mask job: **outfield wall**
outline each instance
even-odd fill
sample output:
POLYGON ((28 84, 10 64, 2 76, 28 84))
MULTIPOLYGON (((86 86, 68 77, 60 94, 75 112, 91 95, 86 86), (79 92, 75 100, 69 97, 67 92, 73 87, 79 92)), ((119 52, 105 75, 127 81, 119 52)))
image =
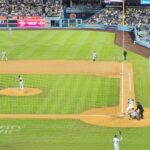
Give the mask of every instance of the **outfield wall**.
MULTIPOLYGON (((34 18, 18 19, 0 20, 0 30, 5 30, 18 29, 16 30, 23 29, 95 29, 100 30, 117 31, 115 30, 122 31, 126 31, 130 32, 132 31, 134 27, 125 25, 124 26, 120 25, 113 25, 95 24, 87 24, 83 23, 82 19, 62 19, 59 17, 52 17, 50 18, 44 18, 46 19, 40 18, 34 18)), ((148 48, 150 48, 150 43, 143 41, 136 36, 135 35, 135 43, 137 43, 140 45, 144 46, 148 48)), ((136 33, 134 34, 136 35, 136 33)))
POLYGON ((93 29, 112 30, 118 30, 122 31, 122 30, 126 31, 130 31, 134 28, 130 26, 126 26, 126 24, 123 28, 122 25, 113 25, 95 24, 87 24, 83 23, 82 19, 62 19, 58 17, 52 17, 50 18, 44 19, 40 18, 32 19, 29 18, 25 19, 21 19, 11 20, 13 19, 5 20, 0 20, 0 29, 10 29, 8 28, 17 29, 26 29, 30 28, 35 29, 42 29, 59 28, 72 28, 93 29))

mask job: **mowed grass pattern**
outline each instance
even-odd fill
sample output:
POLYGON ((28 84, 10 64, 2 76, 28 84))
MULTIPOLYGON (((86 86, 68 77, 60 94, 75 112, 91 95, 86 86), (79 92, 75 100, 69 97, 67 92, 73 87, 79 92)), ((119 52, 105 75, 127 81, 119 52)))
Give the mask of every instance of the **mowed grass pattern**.
MULTIPOLYGON (((34 96, 16 97, 4 96, 0 95, 0 113, 45 113, 58 114, 79 113, 87 110, 92 108, 113 106, 118 104, 119 96, 119 79, 103 78, 98 77, 100 76, 72 75, 23 75, 25 82, 25 87, 33 87, 41 89, 43 92, 42 94, 34 96)), ((0 89, 17 87, 19 86, 17 75, 0 75, 0 89)))
POLYGON ((95 50, 97 51, 98 58, 96 59, 101 60, 113 60, 120 59, 121 57, 121 50, 119 54, 118 48, 119 50, 119 47, 118 47, 113 44, 115 35, 114 33, 86 31, 69 31, 57 30, 59 31, 51 30, 44 30, 46 31, 41 30, 37 31, 37 30, 28 30, 24 31, 12 31, 12 35, 10 35, 8 31, 1 31, 0 34, 3 38, 0 38, 0 47, 6 51, 8 55, 8 59, 32 59, 30 60, 37 59, 81 59, 85 60, 87 59, 91 59, 92 52, 95 50))
MULTIPOLYGON (((11 101, 12 98, 2 97, 2 99, 9 99, 9 103, 7 100, 2 104, 0 112, 29 113, 78 113, 86 110, 91 108, 100 107, 104 107, 113 106, 118 104, 119 96, 119 81, 112 79, 96 77, 97 76, 83 76, 81 77, 77 76, 77 79, 73 77, 73 79, 67 76, 59 76, 58 79, 54 79, 54 83, 48 83, 53 81, 50 78, 45 75, 41 75, 36 77, 31 75, 29 79, 25 79, 25 82, 30 82, 29 87, 31 87, 30 83, 34 83, 34 81, 41 81, 41 82, 35 84, 35 87, 39 88, 43 88, 43 93, 40 98, 40 96, 34 96, 28 97, 16 98, 16 101, 11 101), (6 105, 12 103, 17 105, 12 105, 6 105), (5 109, 6 106, 11 108, 5 109), (78 80, 76 82, 71 80, 78 80), (42 81, 44 78, 47 80, 42 81)), ((93 50, 96 50, 98 55, 97 60, 104 60, 104 58, 108 60, 119 60, 119 56, 118 51, 119 47, 113 45, 114 37, 115 37, 114 33, 108 33, 88 31, 74 31, 76 30, 69 31, 57 30, 59 31, 51 30, 28 30, 24 31, 18 30, 20 31, 12 31, 12 35, 7 31, 1 31, 1 36, 4 37, 0 39, 0 47, 7 52, 8 60, 23 60, 21 59, 30 60, 42 60, 54 60, 66 59, 64 60, 72 59, 91 60, 93 50)), ((5 77, 8 78, 5 88, 9 86, 9 79, 12 79, 11 75, 5 77)), ((1 79, 2 83, 6 81, 5 79, 1 79)), ((11 85, 14 86, 15 82, 11 85)))
POLYGON ((0 135, 1 140, 0 141, 0 148, 3 150, 11 149, 14 150, 67 150, 113 150, 113 137, 116 132, 117 135, 120 129, 122 132, 123 139, 120 143, 120 150, 149 150, 149 138, 150 132, 149 128, 140 128, 136 129, 132 128, 123 129, 92 126, 84 123, 77 120, 20 120, 0 120, 0 126, 1 130, 0 135))

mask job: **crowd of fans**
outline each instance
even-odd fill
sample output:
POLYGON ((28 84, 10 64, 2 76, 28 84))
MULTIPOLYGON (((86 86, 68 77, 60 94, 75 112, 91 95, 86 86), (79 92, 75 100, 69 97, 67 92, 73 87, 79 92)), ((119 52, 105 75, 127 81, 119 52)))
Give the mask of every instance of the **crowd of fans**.
POLYGON ((109 25, 111 24, 116 25, 121 23, 121 18, 122 18, 121 14, 121 10, 117 8, 106 8, 104 9, 103 9, 94 15, 85 22, 88 24, 102 24, 109 25))
POLYGON ((4 1, 6 0, 1 0, 0 3, 0 16, 7 16, 8 14, 8 8, 9 8, 6 2, 4 1))
POLYGON ((140 24, 142 25, 137 25, 136 28, 138 38, 142 41, 145 41, 149 43, 150 45, 150 26, 144 25, 140 24))
MULTIPOLYGON (((115 25, 122 24, 122 12, 121 8, 113 8, 110 7, 103 9, 94 15, 86 21, 86 23, 91 24, 102 24, 100 23, 107 25, 115 25)), ((128 25, 133 26, 139 24, 139 23, 144 24, 150 24, 150 8, 142 8, 139 7, 135 8, 126 8, 125 11, 125 25, 128 25)))
POLYGON ((136 26, 134 25, 141 24, 150 24, 150 8, 145 8, 147 7, 143 8, 144 7, 140 8, 129 8, 126 10, 125 17, 125 21, 127 25, 136 26))
POLYGON ((62 11, 62 7, 59 0, 46 0, 43 4, 43 0, 1 0, 0 3, 0 16, 11 16, 9 17, 16 16, 42 16, 47 17, 56 16, 60 16, 62 11))

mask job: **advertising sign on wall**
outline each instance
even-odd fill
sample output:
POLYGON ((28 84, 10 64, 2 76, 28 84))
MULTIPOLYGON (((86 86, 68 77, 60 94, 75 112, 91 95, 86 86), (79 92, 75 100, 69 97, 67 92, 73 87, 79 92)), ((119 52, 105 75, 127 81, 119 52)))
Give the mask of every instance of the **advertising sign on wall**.
POLYGON ((24 20, 17 20, 17 26, 20 27, 45 27, 46 25, 46 20, 42 19, 28 19, 24 20))

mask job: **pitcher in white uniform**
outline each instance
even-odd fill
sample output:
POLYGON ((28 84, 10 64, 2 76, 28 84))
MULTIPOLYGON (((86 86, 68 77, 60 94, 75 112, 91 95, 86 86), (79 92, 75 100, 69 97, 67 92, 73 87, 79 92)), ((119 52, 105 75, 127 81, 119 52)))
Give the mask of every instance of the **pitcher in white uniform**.
POLYGON ((21 91, 22 90, 24 89, 24 80, 23 79, 19 74, 18 78, 21 91))

